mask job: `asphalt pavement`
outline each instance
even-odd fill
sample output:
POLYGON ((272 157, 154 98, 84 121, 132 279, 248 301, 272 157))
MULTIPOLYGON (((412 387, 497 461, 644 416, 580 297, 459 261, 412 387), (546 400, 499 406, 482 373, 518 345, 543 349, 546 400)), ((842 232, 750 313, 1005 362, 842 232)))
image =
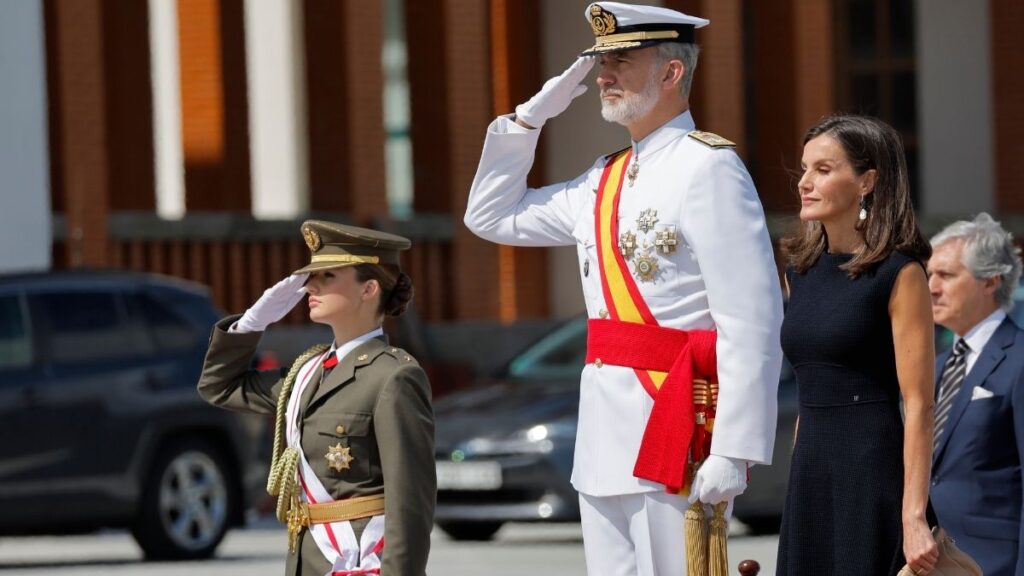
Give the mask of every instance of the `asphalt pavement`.
MULTIPOLYGON (((129 535, 123 532, 106 532, 94 535, 63 537, 25 537, 0 539, 0 576, 41 576, 45 575, 90 576, 138 575, 147 576, 241 576, 283 574, 286 541, 284 529, 269 520, 261 520, 228 535, 214 559, 200 562, 143 562, 141 552, 129 535)), ((470 543, 452 541, 435 528, 428 573, 440 576, 521 576, 525 574, 556 574, 560 576, 586 576, 580 524, 555 524, 549 525, 509 524, 500 531, 494 541, 470 543)), ((777 536, 750 537, 742 535, 743 527, 735 526, 729 541, 730 564, 735 568, 741 559, 751 558, 760 561, 763 576, 774 575, 777 536)))

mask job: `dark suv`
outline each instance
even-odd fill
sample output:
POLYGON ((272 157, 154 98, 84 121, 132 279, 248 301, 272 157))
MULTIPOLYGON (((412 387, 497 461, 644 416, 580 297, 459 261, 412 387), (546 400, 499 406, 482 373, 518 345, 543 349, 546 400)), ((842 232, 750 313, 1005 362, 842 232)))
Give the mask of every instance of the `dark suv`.
POLYGON ((194 391, 212 325, 219 316, 204 287, 166 277, 122 272, 58 272, 0 277, 0 450, 0 535, 66 534, 106 527, 129 527, 148 558, 198 558, 211 556, 229 527, 243 522, 245 506, 258 492, 266 467, 260 440, 265 423, 207 406, 194 391))

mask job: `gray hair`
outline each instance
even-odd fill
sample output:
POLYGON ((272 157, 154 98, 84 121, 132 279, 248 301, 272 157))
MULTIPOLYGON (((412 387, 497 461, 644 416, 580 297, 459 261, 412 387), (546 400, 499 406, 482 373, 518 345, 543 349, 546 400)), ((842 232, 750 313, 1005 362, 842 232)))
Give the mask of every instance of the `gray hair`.
POLYGON ((951 241, 963 241, 961 261, 976 279, 982 280, 998 276, 1002 279, 994 295, 998 304, 1005 310, 1012 308, 1013 303, 1012 296, 1018 285, 1022 270, 1020 251, 1013 243, 1012 235, 1007 232, 989 214, 982 212, 972 221, 957 221, 945 228, 931 239, 931 246, 936 247, 951 241))
POLYGON ((698 45, 694 43, 663 42, 656 45, 657 49, 656 54, 660 65, 666 63, 672 60, 680 60, 684 66, 684 75, 680 87, 680 93, 683 98, 689 97, 695 69, 697 65, 700 49, 698 45))

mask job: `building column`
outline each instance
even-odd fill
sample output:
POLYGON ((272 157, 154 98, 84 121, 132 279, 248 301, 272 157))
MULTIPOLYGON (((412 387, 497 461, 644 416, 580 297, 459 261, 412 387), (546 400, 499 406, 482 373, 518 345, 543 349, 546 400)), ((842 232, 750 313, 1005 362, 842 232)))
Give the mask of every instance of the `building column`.
POLYGON ((60 176, 54 179, 53 193, 60 195, 65 219, 65 252, 63 259, 69 267, 87 266, 102 267, 107 264, 108 248, 107 218, 109 209, 109 150, 107 144, 107 118, 103 47, 103 0, 51 0, 47 5, 47 26, 50 74, 51 114, 56 124, 56 141, 51 141, 52 172, 60 176))
POLYGON ((445 94, 448 141, 448 163, 450 178, 450 212, 454 227, 454 268, 457 272, 454 290, 455 320, 498 318, 499 303, 497 246, 475 237, 461 222, 465 211, 468 194, 479 160, 486 129, 493 117, 491 81, 489 2, 474 0, 440 0, 445 29, 454 32, 447 35, 443 55, 448 73, 439 89, 445 94))
POLYGON ((247 212, 251 210, 247 81, 245 51, 243 0, 177 0, 182 122, 182 143, 185 171, 187 211, 226 211, 247 212))
POLYGON ((315 211, 347 212, 357 224, 370 224, 373 218, 386 217, 388 213, 385 174, 383 100, 384 85, 382 60, 383 38, 382 2, 349 0, 306 0, 302 2, 306 67, 305 82, 307 93, 304 97, 308 112, 308 125, 310 208, 315 211))
POLYGON ((301 6, 291 0, 245 0, 246 57, 248 80, 250 159, 252 182, 252 212, 256 218, 275 219, 294 218, 308 209, 308 181, 306 161, 306 140, 304 64, 302 48, 301 6))
POLYGON ((0 58, 0 81, 5 87, 0 93, 0 174, 4 175, 0 188, 0 272, 48 269, 51 263, 51 214, 48 152, 45 35, 42 0, 0 3, 0 54, 17 54, 18 58, 0 58))
POLYGON ((1002 0, 992 0, 989 4, 991 12, 991 49, 992 93, 991 108, 993 118, 998 119, 991 123, 995 134, 991 144, 995 148, 994 160, 995 170, 996 210, 1005 215, 1024 216, 1024 172, 1020 165, 1024 152, 1024 108, 1020 107, 1024 99, 1024 79, 1020 75, 1020 70, 1024 69, 1024 50, 1019 37, 1024 21, 1024 4, 1002 0))
POLYGON ((793 94, 796 104, 795 115, 796 133, 802 135, 824 116, 834 111, 836 100, 834 84, 835 68, 835 28, 833 2, 823 2, 819 0, 793 0, 794 34, 793 56, 795 61, 795 83, 793 94))
POLYGON ((695 74, 694 85, 701 84, 702 107, 695 112, 699 117, 698 129, 711 131, 737 143, 737 152, 744 158, 747 152, 746 131, 746 92, 744 84, 744 39, 743 30, 744 4, 741 0, 706 0, 699 15, 710 20, 710 25, 697 31, 699 43, 703 48, 695 74))
MULTIPOLYGON (((988 2, 966 4, 957 0, 917 0, 915 4, 917 39, 917 81, 920 153, 921 196, 919 210, 931 220, 941 222, 964 217, 979 211, 992 210, 995 206, 995 152, 1001 148, 996 143, 993 121, 993 109, 998 107, 1000 94, 992 88, 1000 82, 999 74, 991 74, 997 67, 978 64, 993 62, 995 41, 991 34, 999 27, 990 17, 988 2)), ((1005 111, 1010 114, 1020 105, 1018 99, 1005 111)))
POLYGON ((149 31, 152 77, 155 185, 157 214, 164 219, 181 219, 185 212, 185 185, 182 143, 182 130, 177 5, 176 0, 149 0, 149 31))

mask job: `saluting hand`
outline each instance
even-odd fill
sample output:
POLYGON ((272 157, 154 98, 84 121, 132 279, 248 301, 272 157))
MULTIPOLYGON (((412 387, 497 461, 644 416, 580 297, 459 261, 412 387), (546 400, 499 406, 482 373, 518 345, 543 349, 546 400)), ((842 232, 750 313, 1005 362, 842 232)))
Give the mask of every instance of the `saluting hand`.
POLYGON ((517 123, 525 124, 529 128, 540 128, 547 120, 560 114, 568 108, 572 100, 586 92, 588 86, 580 84, 594 65, 595 59, 590 56, 579 57, 562 75, 550 79, 544 84, 540 91, 527 102, 517 106, 515 111, 517 123))
POLYGON ((306 293, 303 287, 309 274, 298 274, 289 276, 266 290, 263 294, 243 315, 232 328, 231 332, 260 332, 265 330, 267 326, 282 319, 299 301, 303 299, 306 293))

